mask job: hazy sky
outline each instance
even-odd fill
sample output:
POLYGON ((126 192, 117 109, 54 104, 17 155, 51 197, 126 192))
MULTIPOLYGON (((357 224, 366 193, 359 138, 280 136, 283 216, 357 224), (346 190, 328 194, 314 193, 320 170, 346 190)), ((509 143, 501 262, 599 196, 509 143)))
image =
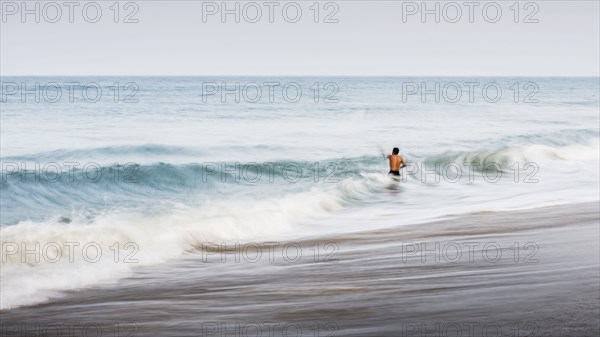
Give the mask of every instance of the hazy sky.
POLYGON ((77 6, 70 7, 62 1, 55 2, 63 13, 55 19, 58 7, 45 1, 27 1, 28 9, 34 9, 39 4, 40 22, 36 23, 35 14, 27 14, 23 23, 21 1, 7 1, 1 0, 0 71, 2 75, 430 75, 476 76, 493 75, 550 76, 554 75, 599 76, 599 11, 599 1, 523 1, 514 7, 514 1, 472 1, 473 5, 465 5, 465 1, 427 1, 429 10, 439 6, 440 22, 435 22, 435 14, 427 14, 423 23, 421 1, 320 1, 317 7, 314 1, 255 1, 227 1, 228 8, 240 7, 240 23, 235 23, 235 14, 227 14, 223 23, 221 1, 132 1, 119 3, 119 15, 115 18, 115 1, 77 2, 77 6), (138 23, 124 23, 126 15, 136 12, 130 19, 138 23), (96 19, 96 7, 101 8, 103 14, 96 19), (303 14, 295 19, 297 7, 301 8, 303 14), (503 11, 500 17, 496 16, 497 6, 503 11), (263 15, 255 18, 258 7, 263 15), (71 8, 73 23, 68 22, 71 8), (274 23, 269 22, 270 9, 274 23), (457 17, 457 7, 463 13, 457 17))

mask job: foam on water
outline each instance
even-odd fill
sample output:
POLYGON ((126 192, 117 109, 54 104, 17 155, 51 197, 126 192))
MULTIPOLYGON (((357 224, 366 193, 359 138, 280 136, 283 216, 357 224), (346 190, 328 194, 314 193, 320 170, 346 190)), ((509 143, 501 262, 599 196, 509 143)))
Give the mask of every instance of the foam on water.
POLYGON ((2 295, 1 309, 9 309, 17 306, 38 303, 55 296, 62 290, 71 290, 112 281, 130 274, 133 267, 159 263, 192 250, 203 243, 242 242, 272 238, 292 230, 294 225, 303 219, 343 208, 342 193, 332 194, 322 191, 311 191, 278 198, 259 200, 235 200, 208 202, 197 208, 186 206, 158 216, 148 216, 137 214, 109 213, 96 216, 90 223, 87 219, 72 219, 66 224, 59 219, 53 219, 41 222, 23 221, 18 224, 1 228, 2 246, 2 295))

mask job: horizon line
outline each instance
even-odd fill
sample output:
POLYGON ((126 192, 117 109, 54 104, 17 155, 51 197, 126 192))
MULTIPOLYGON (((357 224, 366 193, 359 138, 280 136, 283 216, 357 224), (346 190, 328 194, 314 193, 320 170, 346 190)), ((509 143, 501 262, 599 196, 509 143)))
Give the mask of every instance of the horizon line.
POLYGON ((600 78, 600 74, 590 75, 567 75, 563 74, 559 75, 413 75, 383 75, 379 74, 371 75, 339 75, 317 74, 299 75, 283 74, 285 75, 277 74, 268 75, 246 74, 195 74, 191 75, 173 74, 146 74, 142 75, 122 74, 41 74, 0 74, 0 77, 388 77, 392 78, 413 77, 499 77, 563 77, 600 78))

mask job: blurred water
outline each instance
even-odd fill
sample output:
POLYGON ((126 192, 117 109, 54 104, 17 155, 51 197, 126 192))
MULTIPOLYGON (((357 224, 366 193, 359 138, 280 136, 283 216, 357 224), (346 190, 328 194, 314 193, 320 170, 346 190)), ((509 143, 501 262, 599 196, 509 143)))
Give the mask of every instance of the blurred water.
MULTIPOLYGON (((351 232, 418 223, 469 212, 518 209, 599 200, 599 84, 597 78, 316 78, 88 77, 2 77, 1 152, 3 179, 0 188, 2 242, 61 242, 93 240, 106 248, 115 242, 138 242, 142 264, 155 264, 180 255, 200 242, 265 240, 351 232), (381 155, 382 148, 388 154, 395 145, 413 166, 404 171, 404 181, 397 185, 386 176, 388 165, 381 155), (23 83, 29 89, 52 82, 61 83, 62 97, 52 104, 53 91, 41 92, 39 104, 31 92, 24 97, 10 90, 23 83), (94 95, 96 82, 103 90, 98 102, 92 103, 81 94, 94 95), (43 167, 60 168, 61 176, 42 175, 43 167), (439 91, 421 96, 421 89, 433 90, 438 83, 439 91), (73 101, 66 85, 73 82, 73 101), (255 101, 257 85, 263 92, 255 101), (224 97, 216 90, 228 89, 224 97), (67 165, 78 164, 72 172, 67 165)), ((3 291, 15 294, 2 299, 2 308, 43 301, 56 295, 53 291, 83 287, 128 275, 131 266, 104 265, 105 277, 96 277, 97 270, 77 265, 46 265, 25 271, 18 254, 2 262, 3 291), (24 278, 32 279, 32 287, 19 287, 24 278), (73 278, 76 273, 88 273, 89 278, 73 278)))

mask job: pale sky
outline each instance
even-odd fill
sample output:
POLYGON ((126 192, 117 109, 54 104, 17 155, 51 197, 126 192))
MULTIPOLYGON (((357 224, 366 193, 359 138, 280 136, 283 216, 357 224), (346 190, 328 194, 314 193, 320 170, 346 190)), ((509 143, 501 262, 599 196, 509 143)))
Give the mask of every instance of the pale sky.
POLYGON ((440 7, 440 23, 435 22, 435 14, 429 14, 422 23, 420 1, 413 2, 389 1, 319 1, 319 23, 315 23, 315 1, 273 1, 274 6, 265 5, 266 1, 226 1, 229 8, 240 5, 240 23, 236 23, 234 14, 226 15, 226 23, 221 20, 221 1, 122 1, 116 23, 114 1, 96 1, 103 13, 96 23, 85 22, 95 18, 95 5, 88 1, 76 1, 78 6, 73 7, 73 23, 69 22, 69 7, 57 1, 63 15, 53 22, 57 10, 45 1, 26 1, 28 8, 33 10, 37 2, 40 7, 40 23, 35 23, 35 14, 27 14, 23 23, 21 1, 7 1, 1 0, 0 75, 229 75, 302 75, 465 76, 599 76, 600 1, 521 1, 517 17, 513 1, 474 1, 478 6, 471 7, 464 5, 465 1, 455 2, 463 13, 456 23, 451 23, 457 12, 448 1, 427 1, 432 10, 437 2, 440 7), (137 23, 123 23, 126 15, 137 9, 137 23), (296 3, 303 11, 296 23, 285 22, 294 19, 296 3), (495 18, 496 4, 501 8, 502 14, 496 23, 486 22, 495 18), (256 15, 256 5, 261 9, 262 15, 255 24, 251 22, 256 15), (331 19, 337 19, 338 23, 324 23, 325 17, 335 11, 331 19), (523 23, 528 15, 538 23, 523 23), (473 23, 469 22, 469 8, 473 8, 473 23), (273 9, 273 23, 269 22, 269 8, 273 9), (86 6, 88 15, 84 17, 81 10, 86 6), (281 12, 287 3, 287 17, 281 12), (486 5, 488 15, 484 17, 482 10, 486 5))

